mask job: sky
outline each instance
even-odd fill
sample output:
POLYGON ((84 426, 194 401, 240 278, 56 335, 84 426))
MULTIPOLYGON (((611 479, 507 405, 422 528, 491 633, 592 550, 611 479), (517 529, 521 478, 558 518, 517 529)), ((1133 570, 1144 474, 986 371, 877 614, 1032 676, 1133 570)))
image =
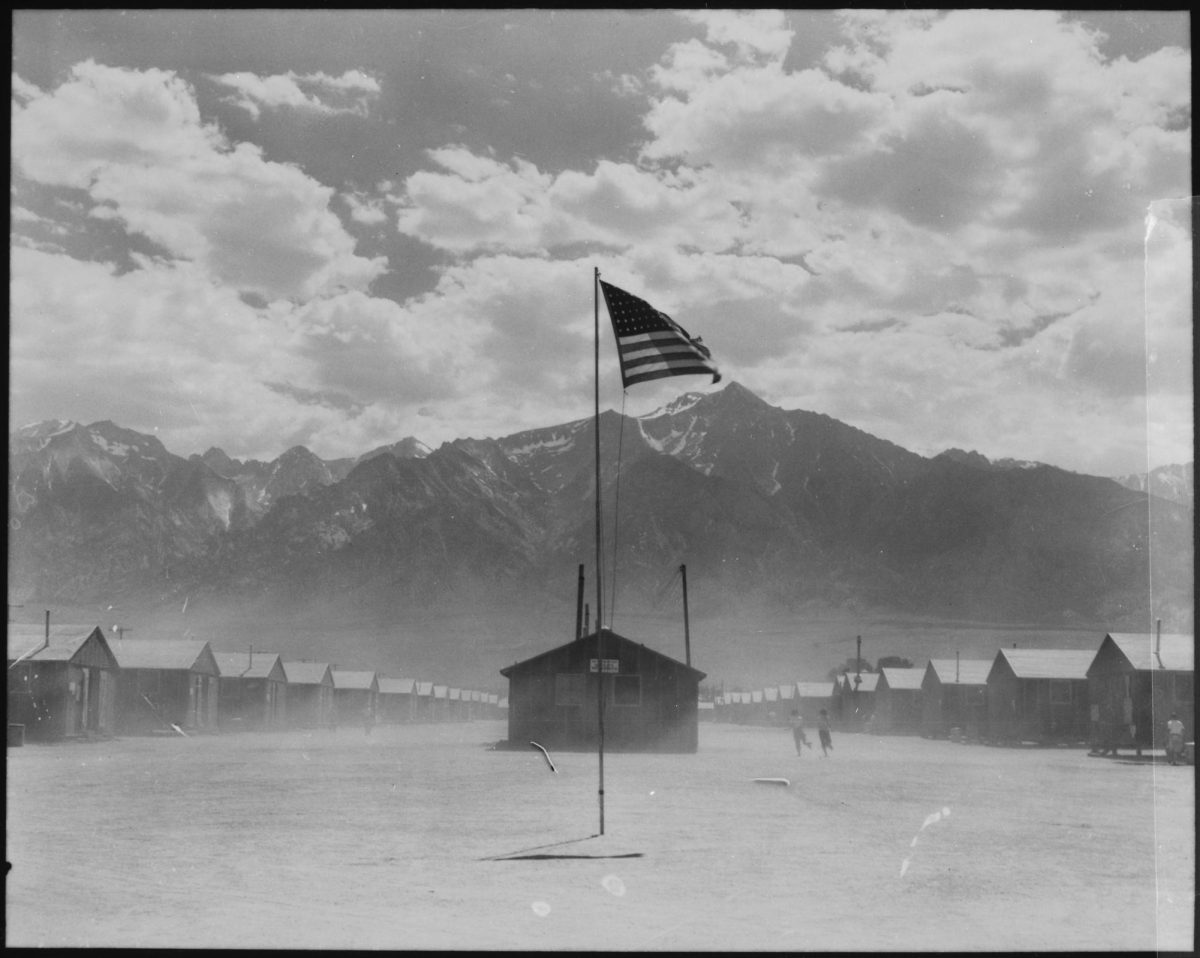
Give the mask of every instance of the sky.
POLYGON ((926 456, 954 447, 1107 476, 1192 460, 1191 70, 1187 12, 526 10, 16 11, 13 15, 11 134, 10 428, 45 419, 113 422, 154 436, 183 456, 217 446, 234 457, 270 460, 298 443, 325 458, 352 456, 411 435, 432 447, 459 437, 496 437, 591 416, 594 406, 594 274, 650 302, 710 347, 724 380, 679 376, 622 390, 610 323, 600 303, 600 405, 645 415, 681 394, 739 382, 774 406, 820 412, 926 456))

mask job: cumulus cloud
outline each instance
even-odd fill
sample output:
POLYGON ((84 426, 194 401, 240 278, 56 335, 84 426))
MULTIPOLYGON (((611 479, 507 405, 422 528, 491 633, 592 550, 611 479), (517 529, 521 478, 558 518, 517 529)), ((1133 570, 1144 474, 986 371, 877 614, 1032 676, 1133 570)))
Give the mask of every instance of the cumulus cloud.
POLYGON ((146 431, 192 429, 209 416, 222 424, 231 416, 245 424, 245 442, 253 446, 289 420, 285 405, 258 384, 258 377, 287 377, 290 364, 275 350, 272 330, 231 290, 215 284, 191 263, 155 264, 120 274, 109 265, 17 247, 12 251, 10 343, 13 417, 18 421, 35 417, 36 408, 59 408, 65 417, 92 422, 97 408, 123 424, 146 431))
POLYGON ((720 11, 688 11, 683 13, 684 17, 705 26, 709 43, 719 47, 731 45, 739 58, 750 59, 761 57, 778 61, 788 52, 794 33, 787 27, 785 15, 782 11, 768 10, 755 10, 746 12, 720 11))
POLYGON ((54 90, 13 109, 12 134, 14 160, 22 175, 36 182, 85 190, 94 204, 93 215, 113 219, 165 249, 172 256, 198 264, 219 281, 263 297, 305 299, 343 289, 365 288, 384 268, 383 260, 357 256, 354 241, 329 207, 333 192, 294 166, 267 161, 258 147, 245 143, 230 145, 218 129, 202 122, 192 88, 171 71, 111 68, 90 61, 76 65, 67 80, 54 90))
POLYGON ((1043 11, 855 11, 843 15, 845 41, 814 68, 791 72, 783 68, 791 36, 779 14, 685 13, 705 28, 705 39, 680 42, 635 87, 647 95, 646 138, 637 165, 608 162, 551 175, 520 159, 508 161, 451 146, 429 154, 438 169, 422 171, 403 183, 399 229, 460 256, 536 255, 584 242, 617 254, 648 299, 678 303, 680 321, 700 329, 735 377, 779 401, 817 407, 888 435, 923 430, 929 451, 990 436, 989 455, 1038 456, 1059 462, 1052 436, 1107 434, 1112 447, 1088 451, 1082 438, 1070 456, 1111 464, 1144 434, 1146 331, 1142 322, 1141 216, 1154 196, 1186 194, 1189 123, 1185 53, 1166 49, 1135 63, 1102 58, 1096 33, 1043 11))
POLYGON ((406 180, 397 220, 400 231, 447 250, 541 253, 573 244, 590 243, 622 248, 649 241, 708 249, 726 249, 735 239, 738 216, 736 208, 714 180, 600 160, 592 174, 568 170, 553 177, 518 157, 507 163, 475 154, 463 147, 448 147, 429 154, 443 171, 419 171, 406 180))
MULTIPOLYGON (((14 368, 66 402, 117 398, 86 349, 140 335, 147 351, 120 352, 122 378, 155 356, 180 354, 146 376, 146 394, 181 436, 203 437, 205 410, 250 409, 244 455, 302 442, 326 455, 348 455, 410 433, 430 443, 463 435, 496 435, 590 414, 592 266, 704 337, 725 373, 780 406, 816 409, 928 455, 952 445, 1105 473, 1125 473, 1150 434, 1165 462, 1190 457, 1191 229, 1183 203, 1190 190, 1190 55, 1169 48, 1137 61, 1104 58, 1097 34, 1050 11, 925 10, 840 13, 842 43, 802 70, 787 67, 793 32, 781 12, 685 11, 704 34, 673 45, 650 71, 618 80, 623 96, 643 98, 644 137, 630 162, 601 158, 587 168, 559 169, 451 141, 429 150, 424 168, 369 192, 329 187, 202 122, 192 89, 173 72, 80 65, 52 91, 14 83, 13 166, 23 177, 81 192, 96 217, 151 240, 160 251, 128 272, 25 248, 13 252, 14 368), (377 228, 391 206, 397 230, 443 254, 435 288, 399 303, 368 294, 384 262, 360 255, 332 208, 334 195, 347 220, 377 228), (48 361, 53 343, 78 331, 81 377, 54 381, 48 361)), ((340 76, 226 74, 213 79, 253 116, 268 110, 364 114, 380 89, 373 79, 352 70, 340 76)), ((628 412, 647 411, 681 389, 670 381, 638 387, 628 412)), ((603 382, 605 404, 622 404, 616 375, 603 382)))
POLYGON ((378 80, 361 71, 349 70, 337 77, 320 72, 303 75, 290 71, 285 74, 261 76, 245 71, 210 76, 211 81, 236 91, 225 100, 243 109, 257 120, 264 110, 289 109, 323 115, 345 114, 366 116, 372 101, 379 96, 381 88, 378 80))
POLYGON ((342 195, 342 199, 350 210, 350 216, 354 221, 367 226, 375 226, 385 223, 389 218, 383 204, 383 199, 365 196, 357 193, 346 193, 342 195))

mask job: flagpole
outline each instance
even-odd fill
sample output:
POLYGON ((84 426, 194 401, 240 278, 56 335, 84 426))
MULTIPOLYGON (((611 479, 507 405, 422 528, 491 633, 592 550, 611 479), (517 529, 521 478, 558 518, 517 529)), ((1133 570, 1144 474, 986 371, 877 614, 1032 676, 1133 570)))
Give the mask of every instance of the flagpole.
POLYGON ((595 407, 594 430, 595 474, 595 530, 597 609, 596 614, 598 683, 597 688, 598 716, 599 834, 604 835, 604 671, 602 616, 602 537, 601 502, 600 432, 599 365, 599 269, 594 267, 594 385, 595 407))

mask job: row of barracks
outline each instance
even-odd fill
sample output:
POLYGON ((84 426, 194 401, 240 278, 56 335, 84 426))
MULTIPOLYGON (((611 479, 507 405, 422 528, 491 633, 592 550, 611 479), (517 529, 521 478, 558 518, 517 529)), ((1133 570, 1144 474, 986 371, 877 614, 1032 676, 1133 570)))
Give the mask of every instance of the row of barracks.
POLYGON ((1194 739, 1194 635, 1108 633, 1094 650, 1002 648, 993 659, 931 658, 923 668, 884 668, 878 672, 847 673, 823 683, 796 682, 758 690, 725 692, 701 707, 700 716, 708 720, 757 725, 786 725, 793 709, 799 712, 805 724, 815 725, 824 709, 834 727, 846 731, 918 735, 935 738, 957 737, 999 744, 1088 744, 1099 749, 1155 749, 1165 747, 1166 722, 1173 712, 1184 722, 1186 739, 1194 739))
POLYGON ((507 717, 509 745, 591 749, 597 745, 602 722, 605 746, 618 751, 695 752, 700 719, 783 726, 794 709, 812 726, 823 708, 840 730, 966 738, 994 743, 1090 744, 1101 749, 1162 748, 1168 715, 1178 712, 1189 740, 1194 736, 1194 636, 1106 633, 1095 651, 1001 648, 992 660, 930 659, 924 668, 845 674, 827 683, 796 682, 748 692, 726 692, 710 702, 698 701, 702 672, 605 628, 501 670, 510 685, 507 697, 317 662, 289 661, 267 651, 215 652, 205 642, 124 640, 113 654, 100 628, 50 627, 39 642, 37 626, 9 625, 9 723, 24 726, 31 740, 110 734, 328 727, 377 722, 420 722, 507 717))
POLYGON ((343 669, 332 663, 285 660, 280 654, 253 650, 215 652, 207 641, 124 639, 111 646, 101 628, 69 625, 41 626, 9 623, 7 643, 7 708, 10 740, 48 741, 105 736, 265 730, 471 720, 502 717, 508 701, 497 694, 408 678, 389 677, 370 670, 343 669))

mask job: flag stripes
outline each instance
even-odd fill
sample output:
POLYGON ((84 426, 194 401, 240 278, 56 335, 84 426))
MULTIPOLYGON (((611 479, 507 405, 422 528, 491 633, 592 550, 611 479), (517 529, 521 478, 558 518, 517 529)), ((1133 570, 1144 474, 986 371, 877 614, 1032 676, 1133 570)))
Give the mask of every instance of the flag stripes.
POLYGON ((641 299, 601 280, 601 286, 617 340, 623 383, 625 387, 641 382, 677 375, 712 375, 714 384, 720 381, 720 373, 711 359, 711 354, 699 337, 693 338, 668 316, 641 299))

